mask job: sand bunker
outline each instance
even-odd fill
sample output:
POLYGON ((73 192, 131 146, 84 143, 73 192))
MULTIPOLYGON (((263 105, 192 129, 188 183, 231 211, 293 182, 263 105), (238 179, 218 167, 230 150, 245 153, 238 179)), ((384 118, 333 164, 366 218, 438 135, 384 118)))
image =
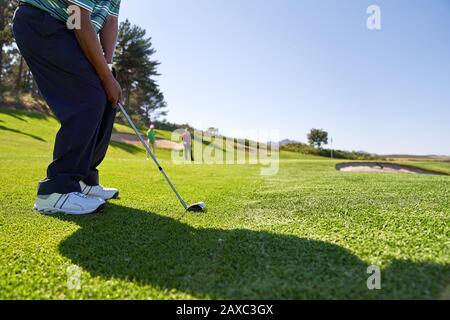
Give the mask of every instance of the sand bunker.
POLYGON ((373 172, 396 173, 424 174, 441 175, 446 175, 446 174, 438 172, 421 169, 415 167, 403 165, 386 163, 374 163, 366 162, 358 163, 347 163, 339 164, 335 167, 338 171, 349 172, 373 172))

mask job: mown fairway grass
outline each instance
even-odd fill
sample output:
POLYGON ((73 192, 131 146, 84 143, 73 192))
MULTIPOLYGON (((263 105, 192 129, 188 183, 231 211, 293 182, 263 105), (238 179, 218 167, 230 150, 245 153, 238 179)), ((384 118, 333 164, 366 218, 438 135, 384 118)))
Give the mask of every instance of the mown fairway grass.
MULTIPOLYGON (((363 299, 450 298, 450 177, 401 174, 343 173, 335 171, 336 162, 314 157, 283 153, 279 175, 262 178, 259 166, 192 166, 171 164, 169 151, 158 152, 167 171, 188 201, 206 201, 210 210, 205 215, 184 214, 172 193, 151 162, 146 161, 143 149, 114 143, 102 168, 102 183, 121 188, 121 199, 111 202, 105 212, 90 217, 43 216, 31 210, 35 195, 37 181, 44 176, 46 167, 51 158, 52 143, 59 124, 52 118, 24 113, 2 110, 0 117, 0 299, 141 299, 262 298, 266 299, 347 298, 363 299), (369 265, 376 265, 382 268, 382 291, 368 291, 366 284, 369 265), (68 289, 69 276, 77 273, 73 266, 80 267, 81 289, 68 289)), ((425 164, 450 172, 450 164, 425 164)))

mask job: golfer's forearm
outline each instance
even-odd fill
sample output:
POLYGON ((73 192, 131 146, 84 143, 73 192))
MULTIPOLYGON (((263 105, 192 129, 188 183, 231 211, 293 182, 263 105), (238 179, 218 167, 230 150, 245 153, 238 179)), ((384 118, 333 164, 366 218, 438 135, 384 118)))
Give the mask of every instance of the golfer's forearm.
POLYGON ((104 56, 102 47, 96 32, 91 22, 90 12, 81 8, 81 28, 75 30, 75 34, 81 48, 88 59, 94 67, 99 77, 103 81, 107 81, 112 75, 106 60, 104 56))
POLYGON ((118 33, 118 17, 110 16, 106 22, 103 28, 100 33, 100 40, 104 53, 105 58, 108 64, 114 63, 113 62, 114 53, 116 48, 118 33))

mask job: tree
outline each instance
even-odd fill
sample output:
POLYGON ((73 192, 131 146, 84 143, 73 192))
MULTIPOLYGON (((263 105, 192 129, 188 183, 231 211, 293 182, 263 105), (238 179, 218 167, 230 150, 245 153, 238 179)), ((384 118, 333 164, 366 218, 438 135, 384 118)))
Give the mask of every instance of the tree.
POLYGON ((131 25, 130 21, 122 22, 119 28, 118 42, 115 61, 118 73, 118 80, 124 91, 125 104, 128 110, 131 114, 138 115, 148 124, 153 120, 162 115, 164 115, 168 112, 162 110, 167 106, 164 100, 164 96, 161 92, 156 82, 152 77, 159 76, 157 69, 160 63, 151 59, 156 51, 152 46, 152 42, 151 37, 147 37, 145 30, 135 25, 131 25))
POLYGON ((12 32, 11 23, 14 12, 17 5, 18 0, 0 0, 0 89, 2 94, 4 90, 4 86, 3 79, 5 67, 5 62, 8 57, 8 53, 6 52, 6 48, 10 47, 14 40, 12 32))
POLYGON ((314 146, 320 149, 322 146, 328 144, 328 132, 325 131, 321 129, 311 129, 311 130, 307 137, 309 142, 311 146, 314 146))
POLYGON ((16 94, 20 94, 21 92, 22 86, 22 82, 24 66, 24 60, 22 56, 20 56, 18 70, 16 79, 15 84, 15 90, 16 94))
POLYGON ((151 88, 139 87, 135 94, 142 103, 140 107, 139 113, 142 118, 147 126, 157 121, 161 117, 167 115, 167 110, 164 109, 167 107, 164 97, 163 93, 156 86, 156 91, 151 91, 151 88))
POLYGON ((211 127, 207 129, 206 132, 207 135, 213 137, 218 137, 219 135, 219 129, 214 127, 211 127))

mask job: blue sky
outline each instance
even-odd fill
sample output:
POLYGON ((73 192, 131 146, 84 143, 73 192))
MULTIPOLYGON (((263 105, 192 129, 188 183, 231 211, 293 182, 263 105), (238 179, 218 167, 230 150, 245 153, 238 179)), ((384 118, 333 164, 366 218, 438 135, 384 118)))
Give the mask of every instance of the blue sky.
POLYGON ((169 105, 168 121, 191 124, 203 128, 214 126, 226 134, 232 129, 279 129, 280 137, 306 141, 306 134, 313 127, 326 129, 334 139, 336 149, 363 150, 380 153, 450 154, 450 0, 387 0, 170 0, 123 0, 121 19, 128 19, 147 30, 157 50, 156 58, 161 61, 159 82, 169 105), (370 31, 366 28, 367 6, 375 4, 381 8, 382 30, 370 31))

